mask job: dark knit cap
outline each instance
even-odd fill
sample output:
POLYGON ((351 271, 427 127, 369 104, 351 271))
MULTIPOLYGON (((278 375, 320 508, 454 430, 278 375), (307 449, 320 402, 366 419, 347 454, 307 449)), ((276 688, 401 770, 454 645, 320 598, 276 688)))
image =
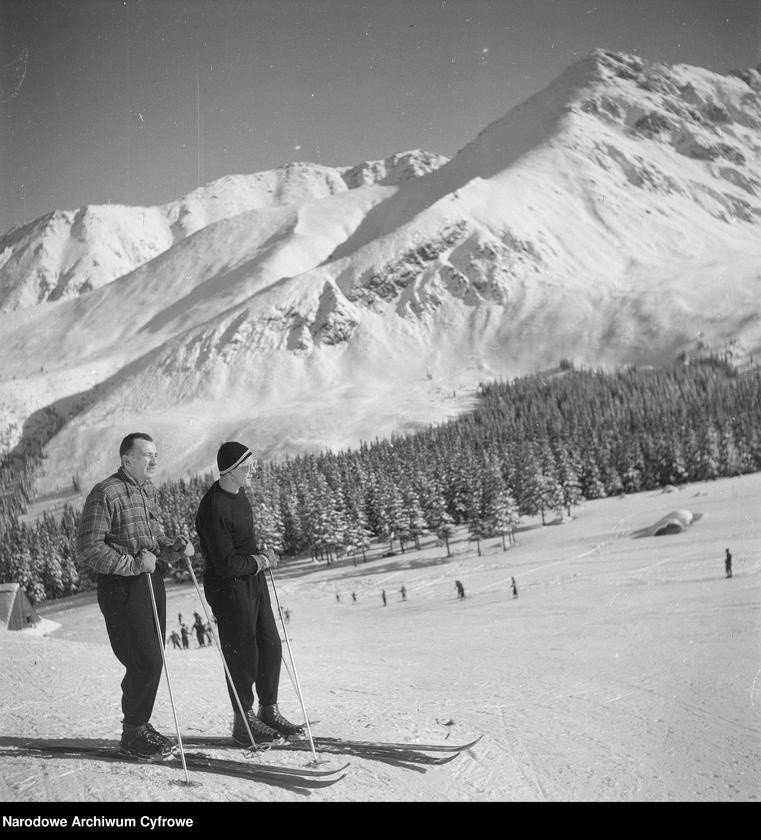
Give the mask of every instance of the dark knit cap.
POLYGON ((217 463, 220 475, 221 476, 226 474, 237 467, 247 459, 252 456, 252 452, 245 446, 239 442, 229 441, 221 445, 217 454, 217 463))

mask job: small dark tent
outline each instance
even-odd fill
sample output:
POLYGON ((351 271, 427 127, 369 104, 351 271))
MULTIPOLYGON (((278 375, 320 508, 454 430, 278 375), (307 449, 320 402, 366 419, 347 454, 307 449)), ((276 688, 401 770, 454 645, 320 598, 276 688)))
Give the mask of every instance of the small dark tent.
POLYGON ((40 619, 28 598, 18 583, 5 583, 0 585, 0 629, 15 630, 21 630, 35 625, 40 619))

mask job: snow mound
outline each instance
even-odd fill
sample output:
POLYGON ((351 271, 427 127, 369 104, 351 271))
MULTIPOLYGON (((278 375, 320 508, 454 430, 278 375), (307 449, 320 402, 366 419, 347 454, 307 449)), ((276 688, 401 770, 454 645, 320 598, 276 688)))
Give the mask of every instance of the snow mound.
POLYGON ((681 533, 685 530, 692 524, 701 518, 702 514, 689 511, 685 509, 680 509, 671 512, 660 519, 654 524, 635 533, 635 537, 652 536, 660 536, 681 533))

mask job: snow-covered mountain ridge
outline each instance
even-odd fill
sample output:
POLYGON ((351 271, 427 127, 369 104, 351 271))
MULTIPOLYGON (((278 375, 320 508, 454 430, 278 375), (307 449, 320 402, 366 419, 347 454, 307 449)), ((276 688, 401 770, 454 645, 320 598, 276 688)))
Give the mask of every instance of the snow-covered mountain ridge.
POLYGON ((298 163, 265 173, 225 177, 161 208, 100 207, 50 215, 8 233, 0 243, 0 349, 6 362, 0 383, 0 408, 9 448, 46 426, 48 462, 42 490, 62 488, 78 473, 84 484, 113 465, 115 446, 127 430, 150 429, 166 458, 163 478, 209 467, 221 439, 244 438, 264 456, 350 445, 452 416, 481 379, 540 371, 565 357, 590 366, 670 361, 699 337, 712 344, 735 338, 755 353, 761 344, 759 313, 761 270, 761 72, 751 70, 722 75, 696 67, 649 64, 633 56, 596 51, 484 130, 451 159, 418 150, 347 168, 298 163))
POLYGON ((90 206, 73 211, 54 211, 25 225, 13 229, 0 238, 0 313, 73 296, 101 286, 134 270, 203 227, 249 210, 300 204, 370 183, 393 185, 426 172, 447 161, 443 156, 418 151, 396 154, 383 161, 364 162, 353 167, 333 168, 310 163, 292 163, 274 170, 246 175, 226 176, 197 189, 180 199, 158 207, 134 207, 114 205, 90 206))

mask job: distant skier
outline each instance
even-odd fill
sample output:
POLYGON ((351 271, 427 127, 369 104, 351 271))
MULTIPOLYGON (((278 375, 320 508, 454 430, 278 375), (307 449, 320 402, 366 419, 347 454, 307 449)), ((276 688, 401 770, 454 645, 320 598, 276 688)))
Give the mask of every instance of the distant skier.
POLYGON ((195 620, 193 626, 193 630, 195 631, 199 647, 205 646, 205 626, 199 614, 195 613, 195 620))
POLYGON ((518 598, 518 591, 516 582, 514 577, 511 577, 511 584, 513 599, 518 598))
POLYGON ((356 592, 352 592, 352 602, 356 604, 357 600, 356 592))
POLYGON ((206 644, 208 645, 212 644, 213 638, 211 624, 207 623, 204 628, 204 632, 206 640, 206 644))
POLYGON ((172 630, 170 637, 174 649, 183 649, 180 642, 180 638, 176 630, 172 630))
POLYGON ((457 593, 458 600, 462 600, 466 598, 464 587, 462 583, 458 579, 455 582, 457 593))
POLYGON ((284 613, 284 615, 285 623, 288 624, 290 620, 290 612, 289 608, 285 608, 284 613))
POLYGON ((182 624, 180 632, 182 640, 182 646, 185 650, 189 648, 189 631, 186 625, 182 624))
POLYGON ((403 584, 400 590, 402 601, 406 601, 406 588, 403 584))
POLYGON ((732 578, 732 556, 728 547, 725 551, 725 574, 726 578, 732 578))
POLYGON ((387 607, 387 599, 385 590, 382 590, 382 598, 384 608, 386 605, 387 607))
POLYGON ((337 604, 338 603, 340 603, 340 595, 337 591, 335 594, 337 604))

